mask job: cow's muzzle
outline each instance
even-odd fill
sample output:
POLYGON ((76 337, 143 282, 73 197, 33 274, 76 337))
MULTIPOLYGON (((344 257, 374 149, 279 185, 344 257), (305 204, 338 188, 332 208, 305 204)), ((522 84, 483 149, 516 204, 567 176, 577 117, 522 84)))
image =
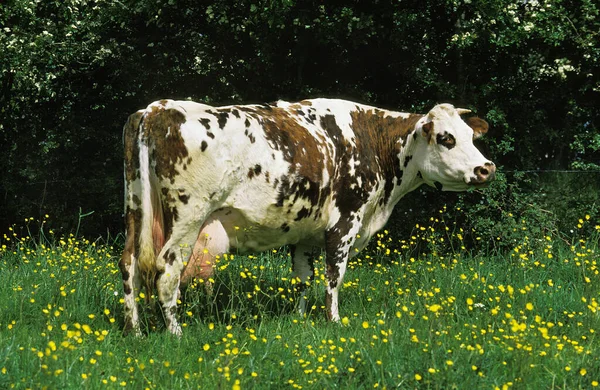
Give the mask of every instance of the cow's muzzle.
POLYGON ((494 163, 489 162, 481 166, 477 166, 474 170, 474 176, 468 184, 478 186, 483 186, 488 184, 495 179, 496 168, 494 163))

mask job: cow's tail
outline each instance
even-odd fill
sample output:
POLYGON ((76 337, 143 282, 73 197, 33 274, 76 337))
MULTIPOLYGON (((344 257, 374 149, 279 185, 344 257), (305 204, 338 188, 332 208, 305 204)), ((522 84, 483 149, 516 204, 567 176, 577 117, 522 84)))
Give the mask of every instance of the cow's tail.
POLYGON ((139 268, 146 290, 148 299, 154 289, 157 272, 156 258, 164 245, 164 226, 162 205, 157 190, 155 183, 156 179, 153 177, 149 157, 149 141, 140 130, 138 141, 139 149, 141 200, 141 226, 139 240, 139 255, 138 262, 139 268))

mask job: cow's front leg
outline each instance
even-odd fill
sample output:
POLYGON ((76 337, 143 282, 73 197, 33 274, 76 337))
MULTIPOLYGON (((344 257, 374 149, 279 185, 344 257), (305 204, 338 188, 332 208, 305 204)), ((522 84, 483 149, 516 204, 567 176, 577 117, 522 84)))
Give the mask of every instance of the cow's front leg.
POLYGON ((339 223, 334 227, 326 232, 326 277, 327 281, 326 294, 326 313, 327 317, 330 321, 337 322, 340 320, 338 300, 338 295, 339 289, 342 284, 343 278, 346 271, 350 251, 355 241, 358 230, 358 224, 353 221, 349 223, 339 223))
POLYGON ((300 243, 296 245, 290 246, 290 250, 292 258, 292 277, 297 280, 296 288, 301 294, 298 302, 297 309, 300 315, 304 315, 306 312, 306 290, 308 282, 312 280, 314 273, 314 259, 318 254, 320 249, 306 244, 300 243))

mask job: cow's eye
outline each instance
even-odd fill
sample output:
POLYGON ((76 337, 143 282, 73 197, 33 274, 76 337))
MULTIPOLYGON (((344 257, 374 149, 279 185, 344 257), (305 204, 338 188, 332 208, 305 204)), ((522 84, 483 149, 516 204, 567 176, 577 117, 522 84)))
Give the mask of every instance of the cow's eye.
POLYGON ((437 143, 446 147, 450 149, 454 147, 456 143, 456 141, 453 135, 448 133, 443 133, 445 134, 438 134, 436 138, 437 138, 437 143))

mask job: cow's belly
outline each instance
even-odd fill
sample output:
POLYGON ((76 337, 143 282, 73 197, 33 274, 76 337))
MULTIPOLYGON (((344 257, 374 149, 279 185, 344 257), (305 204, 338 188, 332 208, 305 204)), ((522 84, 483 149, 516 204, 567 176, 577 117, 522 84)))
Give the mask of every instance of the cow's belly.
POLYGON ((211 219, 216 219, 220 221, 229 238, 229 244, 232 250, 243 253, 250 252, 260 252, 285 245, 306 242, 314 246, 323 246, 324 240, 325 223, 320 220, 316 221, 311 218, 301 221, 288 220, 285 213, 270 215, 261 220, 254 220, 241 210, 227 207, 217 210, 211 215, 211 219))

